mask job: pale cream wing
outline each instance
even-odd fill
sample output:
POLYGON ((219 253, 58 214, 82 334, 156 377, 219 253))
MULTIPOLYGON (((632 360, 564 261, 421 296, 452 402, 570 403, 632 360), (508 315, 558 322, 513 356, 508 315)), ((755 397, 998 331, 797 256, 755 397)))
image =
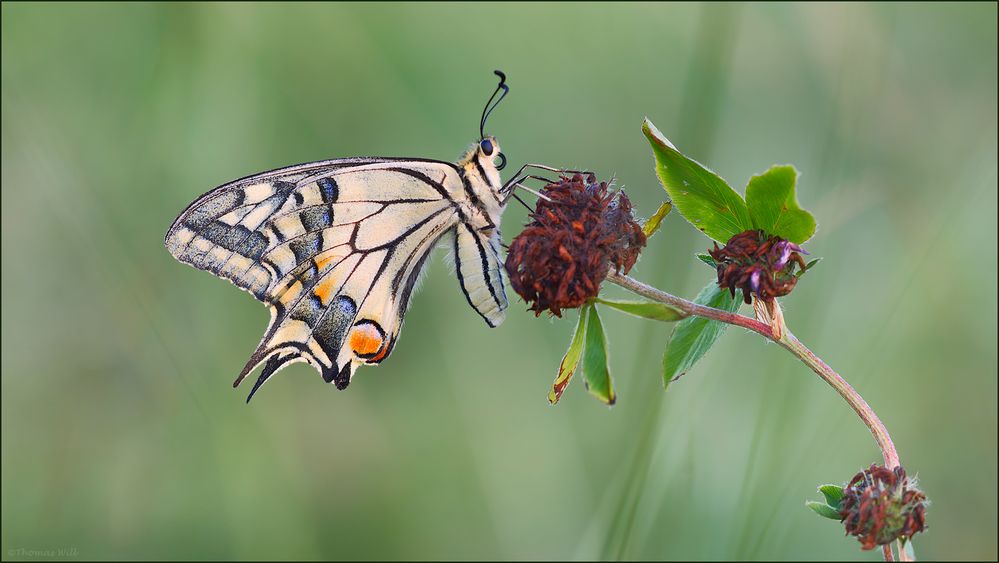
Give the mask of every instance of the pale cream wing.
POLYGON ((238 377, 236 385, 261 362, 267 361, 254 391, 276 371, 293 362, 306 361, 318 369, 325 380, 346 388, 357 364, 381 362, 394 346, 412 289, 424 261, 436 241, 459 221, 459 201, 463 192, 460 176, 451 164, 435 161, 380 159, 347 159, 296 166, 243 179, 220 187, 202 196, 178 217, 165 238, 166 247, 177 259, 230 280, 269 306, 272 320, 262 341, 238 377))

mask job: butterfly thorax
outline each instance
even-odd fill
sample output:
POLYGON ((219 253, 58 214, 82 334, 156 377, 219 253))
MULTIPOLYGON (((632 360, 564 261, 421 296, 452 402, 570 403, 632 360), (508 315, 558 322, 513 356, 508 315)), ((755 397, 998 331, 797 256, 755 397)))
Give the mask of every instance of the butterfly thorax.
POLYGON ((461 171, 468 202, 466 209, 469 221, 485 232, 499 228, 501 217, 507 203, 502 194, 502 181, 496 163, 497 157, 500 153, 498 144, 494 137, 487 137, 471 147, 461 156, 456 164, 461 171))

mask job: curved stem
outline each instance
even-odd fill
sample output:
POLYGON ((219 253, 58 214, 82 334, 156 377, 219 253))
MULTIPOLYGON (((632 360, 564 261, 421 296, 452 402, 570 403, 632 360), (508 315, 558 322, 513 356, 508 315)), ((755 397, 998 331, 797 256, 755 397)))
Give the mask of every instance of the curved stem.
MULTIPOLYGON (((887 429, 870 406, 850 384, 797 339, 790 331, 784 329, 779 337, 775 337, 774 330, 771 326, 756 319, 698 304, 662 291, 658 289, 616 272, 612 268, 606 279, 632 292, 678 309, 689 315, 697 316, 749 329, 779 344, 794 355, 817 374, 843 397, 859 416, 871 432, 882 454, 886 468, 893 469, 900 465, 898 455, 887 429)), ((894 556, 890 545, 882 545, 882 552, 885 561, 894 561, 894 556)), ((903 543, 897 542, 899 558, 903 561, 909 561, 903 543)))
MULTIPOLYGON (((872 434, 882 454, 886 467, 892 469, 900 465, 898 454, 885 426, 862 396, 844 379, 803 344, 789 331, 785 329, 779 339, 775 337, 771 326, 752 318, 698 304, 662 291, 658 289, 611 270, 607 279, 616 284, 643 297, 674 307, 688 314, 742 327, 753 331, 781 345, 809 367, 840 394, 861 418, 872 434)), ((883 545, 882 551, 885 562, 895 560, 890 545, 883 545)), ((903 560, 907 560, 903 545, 899 543, 899 557, 903 560)))
POLYGON ((673 307, 680 310, 689 315, 698 316, 746 328, 758 333, 773 341, 773 337, 770 326, 755 319, 741 315, 698 304, 662 291, 628 276, 611 271, 606 279, 632 292, 647 298, 673 307))
POLYGON ((625 275, 611 271, 606 279, 632 292, 647 298, 676 308, 688 314, 747 328, 779 344, 797 357, 841 395, 860 417, 870 430, 882 454, 886 468, 893 468, 900 465, 898 455, 887 429, 863 397, 845 380, 804 345, 792 334, 786 330, 780 339, 776 339, 770 326, 756 319, 698 304, 662 291, 625 275))
POLYGON ((885 426, 862 396, 843 378, 806 347, 790 332, 786 331, 784 337, 779 343, 785 348, 790 351, 809 367, 838 392, 851 406, 869 428, 882 453, 886 468, 893 469, 900 465, 898 454, 885 426))

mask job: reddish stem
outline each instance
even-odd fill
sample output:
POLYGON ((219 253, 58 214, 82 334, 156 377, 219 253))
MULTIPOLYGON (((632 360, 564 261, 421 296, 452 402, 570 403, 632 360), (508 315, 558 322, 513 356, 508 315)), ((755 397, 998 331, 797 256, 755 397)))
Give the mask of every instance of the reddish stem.
MULTIPOLYGON (((771 326, 756 319, 698 304, 662 291, 625 275, 618 274, 612 269, 606 279, 632 292, 647 298, 673 307, 687 314, 714 320, 749 329, 772 341, 776 342, 793 354, 840 394, 854 410, 871 432, 882 454, 886 468, 892 469, 900 465, 898 455, 887 429, 870 406, 856 390, 844 379, 803 344, 789 331, 785 329, 781 338, 775 338, 773 330, 771 326)), ((893 556, 890 545, 884 545, 883 554, 886 561, 893 561, 893 556)), ((907 558, 900 544, 900 556, 903 560, 907 558)))

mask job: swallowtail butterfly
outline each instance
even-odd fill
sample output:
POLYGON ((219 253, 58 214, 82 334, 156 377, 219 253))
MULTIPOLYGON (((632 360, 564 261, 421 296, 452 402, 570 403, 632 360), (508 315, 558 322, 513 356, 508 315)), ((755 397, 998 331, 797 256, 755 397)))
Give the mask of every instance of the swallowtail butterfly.
POLYGON ((265 335, 234 382, 234 388, 262 362, 263 369, 247 400, 277 371, 292 363, 305 361, 317 369, 325 381, 342 390, 348 386, 358 365, 382 363, 395 347, 413 288, 430 251, 445 236, 453 248, 458 279, 467 301, 492 328, 503 322, 507 303, 501 247, 500 219, 515 187, 530 176, 523 171, 535 165, 526 165, 505 185, 499 175, 506 161, 495 138, 484 134, 485 119, 509 90, 502 72, 496 71, 501 81, 484 108, 480 122, 480 140, 453 163, 428 159, 363 157, 326 160, 272 170, 224 184, 199 197, 175 219, 164 239, 167 249, 178 260, 228 280, 267 305, 272 316, 265 335))

